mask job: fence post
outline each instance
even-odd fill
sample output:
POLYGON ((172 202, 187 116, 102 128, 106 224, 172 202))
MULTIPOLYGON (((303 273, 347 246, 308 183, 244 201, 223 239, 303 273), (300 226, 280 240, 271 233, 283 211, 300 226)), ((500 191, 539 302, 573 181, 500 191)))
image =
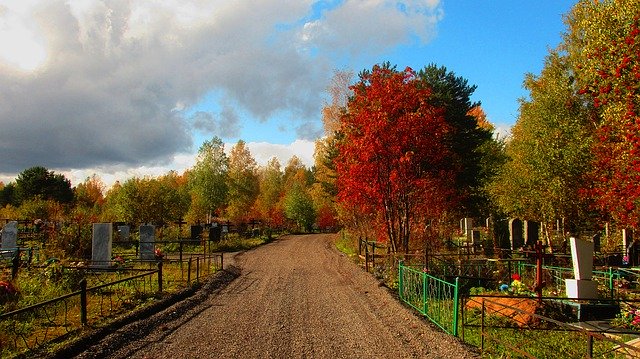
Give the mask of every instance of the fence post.
POLYGON ((484 352, 485 332, 485 299, 487 298, 482 298, 481 321, 481 354, 485 353, 484 352))
POLYGON ((220 255, 220 270, 223 270, 224 268, 224 252, 221 252, 220 255))
POLYGON ((372 244, 372 270, 375 274, 375 254, 376 244, 374 241, 372 244))
POLYGON ((188 263, 187 281, 187 284, 190 284, 191 274, 192 259, 190 256, 188 263))
POLYGON ((422 271, 423 289, 423 315, 427 315, 427 276, 426 272, 422 271))
POLYGON ((196 282, 199 282, 200 274, 200 261, 198 256, 196 259, 196 282))
POLYGON ((457 326, 458 321, 459 301, 459 277, 456 277, 455 282, 454 295, 453 322, 453 328, 452 332, 453 336, 458 336, 458 324, 457 326))
POLYGON ((367 244, 365 246, 365 268, 366 272, 369 272, 369 264, 368 247, 368 241, 367 244))
POLYGON ((87 323, 87 282, 85 278, 84 278, 79 282, 81 291, 80 296, 80 307, 81 312, 80 315, 81 323, 84 327, 87 323))
POLYGON ((612 267, 609 267, 609 286, 611 295, 611 299, 615 299, 614 287, 613 271, 612 267))
POLYGON ((399 296, 401 299, 405 299, 403 297, 403 274, 404 264, 403 260, 399 260, 398 269, 398 284, 399 296))
POLYGON ((161 293, 162 293, 163 289, 163 263, 164 262, 160 261, 157 263, 158 271, 158 292, 161 293))
POLYGON ((587 358, 591 359, 592 357, 593 359, 593 335, 590 335, 592 334, 588 332, 587 335, 588 335, 587 350, 587 358))

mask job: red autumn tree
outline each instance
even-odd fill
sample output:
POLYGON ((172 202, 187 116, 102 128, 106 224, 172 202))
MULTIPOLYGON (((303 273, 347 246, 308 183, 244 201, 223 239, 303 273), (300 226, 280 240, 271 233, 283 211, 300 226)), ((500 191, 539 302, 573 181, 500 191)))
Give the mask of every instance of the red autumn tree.
POLYGON ((338 200, 344 207, 355 208, 362 214, 370 214, 383 230, 379 237, 389 242, 392 252, 409 251, 409 238, 414 228, 424 227, 430 219, 438 218, 451 204, 455 193, 451 179, 455 172, 449 160, 451 152, 444 144, 444 139, 450 127, 445 121, 443 111, 430 104, 430 90, 411 68, 400 71, 386 64, 361 73, 358 83, 352 86, 353 94, 341 119, 341 133, 336 161, 338 200))
POLYGON ((592 150, 594 157, 594 171, 592 175, 592 181, 585 190, 595 201, 599 208, 623 227, 640 228, 640 22, 640 1, 591 1, 581 0, 573 9, 567 19, 569 30, 565 38, 565 48, 574 66, 575 76, 580 87, 579 93, 591 95, 593 107, 592 116, 595 133, 592 150))

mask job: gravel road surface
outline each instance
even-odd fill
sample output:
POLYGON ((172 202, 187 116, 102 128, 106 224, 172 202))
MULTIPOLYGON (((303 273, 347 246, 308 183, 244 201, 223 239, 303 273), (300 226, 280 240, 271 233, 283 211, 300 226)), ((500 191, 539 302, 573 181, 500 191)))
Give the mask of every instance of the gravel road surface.
POLYGON ((123 327, 108 337, 89 347, 76 358, 366 358, 475 358, 479 356, 454 338, 441 332, 398 302, 385 287, 381 287, 376 280, 335 249, 335 235, 307 235, 303 236, 287 236, 271 243, 238 255, 228 271, 236 271, 237 277, 221 288, 209 291, 204 298, 183 310, 170 308, 149 319, 151 324, 144 325, 136 324, 123 327))

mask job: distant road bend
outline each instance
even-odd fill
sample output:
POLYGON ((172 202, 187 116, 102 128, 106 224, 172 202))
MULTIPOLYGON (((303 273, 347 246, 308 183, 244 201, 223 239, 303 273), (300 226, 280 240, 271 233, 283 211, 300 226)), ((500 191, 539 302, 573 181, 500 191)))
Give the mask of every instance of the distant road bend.
MULTIPOLYGON (((175 318, 145 331, 127 333, 127 326, 109 336, 126 337, 116 344, 108 337, 79 354, 78 358, 351 358, 474 358, 479 357, 454 338, 434 328, 396 300, 369 274, 362 270, 334 248, 335 235, 318 234, 301 236, 286 236, 274 242, 236 256, 234 265, 240 268, 240 275, 228 285, 211 293, 203 300, 180 315, 173 312, 175 318)), ((156 315, 171 317, 170 308, 156 315)))

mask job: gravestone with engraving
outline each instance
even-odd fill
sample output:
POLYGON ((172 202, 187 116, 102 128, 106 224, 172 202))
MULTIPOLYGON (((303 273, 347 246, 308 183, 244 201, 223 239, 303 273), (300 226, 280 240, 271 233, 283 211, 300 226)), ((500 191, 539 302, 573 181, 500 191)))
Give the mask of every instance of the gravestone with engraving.
POLYGON ((93 223, 92 232, 92 266, 109 267, 112 253, 113 227, 111 223, 93 223))
POLYGON ((2 242, 0 248, 5 249, 15 249, 17 246, 17 236, 18 232, 17 225, 17 221, 10 221, 2 228, 1 235, 2 242))
POLYGON ((1 233, 1 237, 2 241, 0 245, 0 248, 2 251, 0 255, 0 258, 9 258, 13 256, 13 252, 17 246, 17 236, 18 230, 16 221, 10 221, 2 228, 1 233))
POLYGON ((139 228, 140 241, 139 250, 139 258, 142 260, 155 260, 155 226, 151 225, 141 225, 139 228))
POLYGON ((509 220, 509 237, 511 245, 511 249, 513 250, 521 248, 524 244, 523 229, 523 222, 519 219, 515 218, 509 220))

